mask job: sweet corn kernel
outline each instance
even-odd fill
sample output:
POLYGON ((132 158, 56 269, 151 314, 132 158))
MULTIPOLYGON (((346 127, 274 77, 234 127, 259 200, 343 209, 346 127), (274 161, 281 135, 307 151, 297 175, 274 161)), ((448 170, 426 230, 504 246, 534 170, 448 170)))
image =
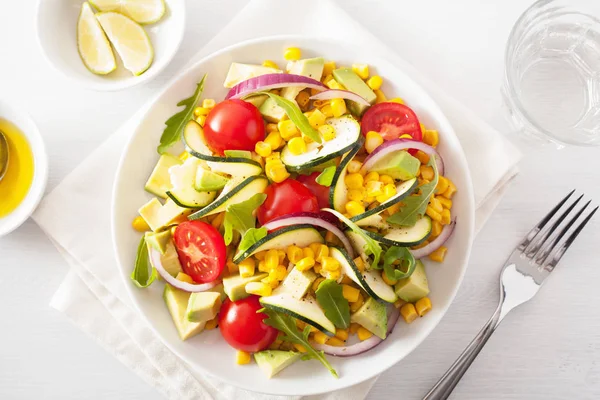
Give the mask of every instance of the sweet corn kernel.
POLYGON ((305 153, 307 150, 306 143, 303 139, 302 137, 293 137, 288 143, 288 147, 291 153, 295 155, 299 155, 305 153))
POLYGON ((388 198, 392 197, 392 196, 396 195, 397 191, 397 189, 395 185, 393 184, 386 184, 384 187, 383 191, 385 196, 388 198))
POLYGON ((301 248, 297 246, 293 245, 288 247, 287 252, 287 256, 290 262, 294 263, 295 264, 303 257, 303 253, 301 248))
POLYGON ((393 205, 388 208, 387 209, 388 214, 391 215, 392 215, 398 212, 402 206, 402 202, 401 204, 400 202, 393 205))
POLYGON ((424 179, 428 180, 429 181, 433 180, 435 173, 434 175, 434 171, 432 167, 425 165, 421 165, 420 168, 420 176, 424 179))
POLYGON ((440 201, 433 196, 430 199, 429 204, 433 209, 439 213, 440 213, 443 211, 443 207, 440 201))
POLYGON ((435 192, 436 194, 440 194, 445 192, 448 189, 449 185, 448 179, 442 176, 439 176, 438 180, 438 184, 436 185, 435 192))
POLYGON ((382 144, 384 140, 383 139, 381 135, 377 132, 373 131, 368 131, 370 132, 367 132, 365 144, 365 148, 368 153, 372 153, 376 148, 382 144))
POLYGON ((305 247, 307 248, 303 248, 303 258, 309 257, 314 259, 315 258, 315 254, 313 250, 309 247, 305 247))
POLYGON ((306 326, 307 325, 304 321, 297 319, 295 321, 297 329, 303 330, 306 326))
POLYGON ((432 308, 431 300, 427 297, 426 297, 419 299, 415 304, 415 308, 419 316, 422 317, 429 312, 432 308))
POLYGON ((343 86, 340 84, 334 79, 331 79, 325 83, 330 89, 341 90, 343 89, 343 86))
POLYGON ((379 181, 383 183, 384 184, 394 184, 394 181, 392 177, 384 174, 379 176, 379 181))
MULTIPOLYGON (((310 248, 313 252, 314 255, 315 253, 315 256, 318 250, 319 250, 319 246, 321 246, 321 243, 315 242, 313 243, 312 243, 307 247, 310 248)), ((316 255, 315 258, 316 260, 316 255)))
POLYGON ((350 311, 352 312, 356 312, 364 303, 364 299, 362 295, 362 294, 359 293, 359 295, 357 301, 353 302, 350 303, 350 311))
POLYGON ((301 135, 302 139, 306 144, 311 143, 313 142, 312 138, 311 138, 308 136, 302 133, 301 135))
POLYGON ((394 303, 394 307, 398 309, 404 305, 405 303, 406 305, 406 301, 402 300, 403 299, 399 299, 395 302, 394 303))
POLYGON ((433 220, 432 223, 431 236, 434 237, 438 237, 441 232, 443 227, 441 223, 438 221, 433 220))
POLYGON ((356 201, 348 201, 350 202, 346 203, 345 208, 349 215, 352 217, 359 215, 365 212, 365 209, 363 205, 356 201))
POLYGON ((451 199, 455 193, 456 193, 457 189, 453 182, 450 179, 446 178, 448 180, 448 184, 449 184, 448 188, 443 194, 443 196, 449 199, 451 199))
POLYGON ((264 260, 266 255, 266 251, 259 251, 253 255, 256 259, 260 261, 264 260))
POLYGON ((416 151, 418 152, 414 155, 421 163, 421 164, 425 165, 428 163, 430 158, 428 154, 427 154, 422 151, 416 151))
POLYGON ((324 114, 326 118, 329 118, 333 117, 333 112, 330 104, 327 104, 320 108, 320 111, 324 114))
POLYGON ((336 337, 341 340, 346 341, 348 338, 349 337, 349 333, 347 329, 337 329, 336 332, 335 337, 336 337))
POLYGON ((350 174, 347 174, 344 179, 344 181, 349 189, 359 189, 363 188, 364 180, 363 176, 358 173, 354 173, 350 174))
POLYGON ((136 231, 141 232, 145 232, 150 230, 150 228, 148 224, 144 219, 144 218, 140 216, 136 216, 133 220, 132 222, 132 226, 136 231))
POLYGON ((278 128, 277 124, 273 123, 268 123, 266 126, 266 131, 270 133, 271 132, 278 132, 278 128))
POLYGON ((285 140, 288 140, 294 137, 299 136, 300 136, 300 132, 299 131, 295 125, 291 120, 283 120, 278 123, 278 129, 282 138, 285 140))
POLYGON ((279 257, 278 253, 276 249, 272 249, 268 250, 265 256, 265 261, 266 267, 270 270, 268 271, 275 269, 279 264, 279 257))
POLYGON ((340 269, 340 264, 338 260, 332 257, 323 257, 321 263, 322 267, 326 270, 331 272, 334 271, 339 271, 340 269))
POLYGON ((446 209, 443 209, 441 213, 441 221, 440 221, 442 225, 446 225, 450 224, 451 220, 451 215, 450 210, 446 209))
POLYGON ((265 138, 263 142, 269 145, 271 150, 275 150, 279 148, 281 145, 283 141, 281 136, 278 131, 272 131, 274 132, 270 132, 265 138))
POLYGON ((314 258, 310 257, 305 257, 296 263, 296 268, 301 271, 306 271, 310 269, 315 265, 315 261, 314 258))
POLYGON ((321 263, 324 257, 328 257, 329 253, 329 249, 326 245, 322 244, 318 244, 317 250, 313 250, 315 254, 315 260, 320 263, 321 263))
POLYGON ((404 104, 404 102, 402 98, 396 97, 398 98, 393 98, 388 101, 391 102, 392 102, 400 104, 404 104))
POLYGON ((265 166, 267 177, 269 178, 274 182, 278 183, 282 182, 287 179, 290 175, 283 164, 282 164, 275 166, 271 166, 271 168, 268 167, 270 166, 265 166))
POLYGON ((265 159, 267 163, 270 162, 280 162, 280 152, 272 152, 272 154, 268 157, 265 159))
POLYGON ((406 323, 411 323, 416 319, 418 315, 416 311, 415 306, 411 303, 406 303, 400 308, 400 312, 406 323))
POLYGON ((325 344, 329 338, 327 335, 319 331, 317 332, 315 332, 313 336, 313 340, 317 343, 321 344, 325 344))
POLYGON ((360 328, 360 325, 356 323, 352 322, 350 325, 349 329, 349 333, 351 334, 355 334, 357 333, 359 328, 360 328))
POLYGON ((261 272, 269 272, 269 269, 267 268, 264 260, 262 260, 258 262, 258 270, 261 272))
POLYGON ((363 189, 350 189, 348 192, 348 199, 352 201, 355 201, 359 202, 363 200, 365 196, 365 190, 363 189))
POLYGON ((285 50, 284 54, 284 58, 289 61, 295 61, 300 59, 301 57, 301 51, 299 48, 295 47, 290 47, 285 50))
POLYGON ((314 129, 317 129, 325 124, 326 116, 318 109, 316 109, 307 117, 310 124, 314 129))
POLYGON ((310 101, 308 92, 304 91, 301 91, 296 97, 296 101, 299 106, 302 110, 306 109, 310 101))
POLYGON ((251 258, 247 258, 239 263, 238 266, 240 274, 241 277, 246 278, 253 276, 255 272, 255 266, 256 268, 255 260, 251 258))
POLYGON ((327 74, 323 73, 322 76, 322 80, 321 78, 322 83, 326 84, 328 82, 333 79, 333 75, 331 73, 327 74))
POLYGON ((253 294, 259 296, 270 296, 272 293, 272 289, 270 285, 260 282, 248 282, 245 286, 245 291, 250 294, 253 294))
POLYGON ((364 260, 359 256, 360 257, 356 257, 353 261, 355 265, 360 272, 364 272, 365 271, 365 267, 364 260))
POLYGON ((323 72, 323 76, 331 75, 334 69, 335 70, 336 68, 336 63, 333 61, 329 61, 324 63, 323 72))
POLYGON ((379 181, 379 174, 376 172, 372 171, 372 172, 367 173, 364 178, 364 182, 377 181, 379 181))
POLYGON ((318 277, 313 283, 311 287, 313 291, 316 291, 321 283, 322 282, 326 279, 322 277, 318 277))
POLYGON ((356 160, 352 160, 348 163, 347 168, 347 172, 352 174, 357 173, 359 173, 362 167, 362 163, 360 161, 356 160))
POLYGON ((436 199, 441 203, 444 208, 449 210, 452 208, 452 204, 453 204, 452 200, 446 198, 442 196, 436 196, 436 199))
POLYGON ((218 325, 218 317, 216 317, 212 319, 207 321, 204 328, 206 330, 210 330, 215 329, 218 325))
POLYGON ((195 284, 194 280, 188 275, 182 272, 179 272, 176 277, 177 280, 188 283, 193 284, 195 284))
POLYGON ((239 349, 236 353, 236 362, 238 365, 242 365, 249 364, 251 361, 251 357, 250 353, 240 350, 239 349))
POLYGON ((286 251, 281 249, 278 249, 279 261, 280 264, 284 264, 285 259, 287 255, 286 251))
POLYGON ((369 197, 375 197, 380 195, 384 193, 383 192, 384 184, 378 181, 368 181, 366 185, 366 196, 369 197))
POLYGON ((213 99, 204 99, 202 105, 203 108, 210 109, 214 108, 214 107, 216 104, 215 100, 213 99))
POLYGON ((342 288, 342 292, 343 296, 349 303, 353 303, 357 301, 360 295, 360 290, 349 285, 343 283, 342 288))
POLYGON ((340 242, 338 237, 330 231, 327 231, 325 235, 325 241, 328 243, 335 244, 339 244, 342 242, 340 242))
POLYGON ((376 104, 377 104, 388 101, 384 93, 380 90, 374 90, 374 92, 376 96, 376 104))
POLYGON ((352 69, 361 79, 366 80, 369 76, 369 68, 367 64, 352 64, 352 69))
POLYGON ((348 276, 349 275, 343 275, 341 280, 340 283, 340 284, 344 284, 349 285, 353 284, 352 278, 351 280, 348 276))
POLYGON ((262 65, 265 67, 277 69, 281 69, 279 67, 274 61, 270 60, 266 60, 264 61, 263 61, 262 65))
POLYGON ((307 350, 304 346, 300 344, 294 343, 293 345, 296 350, 301 353, 306 353, 307 351, 307 350))
POLYGON ((238 273, 239 269, 238 265, 234 263, 230 260, 228 260, 226 264, 229 274, 232 275, 238 273))
POLYGON ((359 340, 363 341, 368 339, 373 336, 373 333, 361 326, 360 325, 357 331, 357 335, 359 339, 359 340))
POLYGON ((336 133, 334 127, 328 124, 325 124, 318 127, 318 132, 322 135, 324 140, 326 141, 330 141, 336 138, 336 133))
POLYGON ((379 90, 381 87, 383 83, 383 79, 379 76, 378 75, 374 75, 366 81, 367 85, 373 90, 379 90))
POLYGON ((196 107, 194 110, 194 116, 197 117, 201 116, 202 115, 207 116, 210 111, 210 109, 209 108, 201 107, 196 107))
POLYGON ((439 138, 438 131, 436 130, 424 130, 423 133, 422 141, 429 145, 433 147, 437 146, 439 142, 439 138))
POLYGON ((271 153, 272 149, 270 144, 262 141, 260 141, 255 144, 255 152, 262 157, 268 157, 271 153))
POLYGON ((281 345, 282 345, 283 341, 279 339, 276 339, 269 347, 270 350, 279 350, 281 345))
POLYGON ((277 279, 280 281, 284 280, 287 274, 287 268, 283 265, 279 265, 275 270, 277 279))
POLYGON ((387 284, 391 286, 395 285, 398 281, 394 279, 389 279, 385 271, 382 271, 381 274, 382 278, 386 284, 387 284))
POLYGON ((196 117, 195 121, 202 127, 204 127, 206 119, 206 116, 202 115, 196 117))
POLYGON ((327 345, 334 346, 338 347, 345 346, 345 342, 342 340, 334 336, 334 337, 329 338, 326 343, 327 345))
POLYGON ((346 104, 344 100, 340 98, 336 99, 332 99, 330 105, 331 103, 331 106, 334 117, 340 117, 345 114, 347 110, 346 108, 346 104))
POLYGON ((434 210, 431 206, 427 206, 426 211, 426 213, 432 220, 440 222, 442 221, 442 217, 441 214, 434 210))
POLYGON ((329 271, 323 269, 319 272, 323 275, 324 272, 325 276, 325 277, 329 279, 338 281, 341 277, 341 270, 329 271))

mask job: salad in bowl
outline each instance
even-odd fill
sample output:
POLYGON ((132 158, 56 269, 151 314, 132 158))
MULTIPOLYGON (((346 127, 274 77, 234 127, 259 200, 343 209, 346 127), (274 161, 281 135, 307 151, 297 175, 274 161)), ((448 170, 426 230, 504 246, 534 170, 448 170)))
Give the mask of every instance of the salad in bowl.
POLYGON ((156 149, 160 155, 143 188, 155 197, 140 206, 131 226, 141 234, 130 282, 141 290, 161 285, 165 307, 181 340, 186 341, 215 329, 236 352, 235 364, 256 363, 269 379, 293 364, 317 360, 338 378, 339 374, 330 362, 330 357, 353 357, 369 351, 385 341, 398 324, 412 324, 432 310, 426 263, 443 263, 448 249, 445 245, 457 225, 451 208, 457 187, 445 173, 444 158, 436 149, 444 137, 436 130, 423 125, 415 112, 399 96, 388 99, 382 90, 383 77, 372 73, 373 67, 365 64, 342 65, 324 57, 303 58, 299 47, 285 49, 286 66, 267 60, 260 65, 232 62, 223 84, 229 90, 224 98, 203 97, 204 86, 211 77, 205 74, 190 97, 180 102, 181 110, 168 120, 156 149), (185 151, 174 151, 180 145, 185 151))

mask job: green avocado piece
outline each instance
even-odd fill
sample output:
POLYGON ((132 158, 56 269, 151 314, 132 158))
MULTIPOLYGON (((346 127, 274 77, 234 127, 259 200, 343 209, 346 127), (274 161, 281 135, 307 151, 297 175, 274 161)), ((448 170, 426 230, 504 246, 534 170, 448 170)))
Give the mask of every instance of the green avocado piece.
MULTIPOLYGON (((304 59, 290 62, 287 69, 289 74, 301 75, 320 81, 323 72, 324 64, 324 60, 321 56, 316 58, 304 59)), ((296 97, 303 89, 303 87, 286 87, 281 90, 281 96, 294 102, 296 97)))
POLYGON ((224 153, 226 157, 237 158, 243 158, 252 159, 252 154, 250 151, 244 150, 225 150, 224 153))
POLYGON ((351 321, 359 324, 374 334, 382 339, 386 339, 387 329, 387 315, 386 306, 371 297, 351 316, 351 321))
POLYGON ((204 292, 191 293, 188 303, 186 311, 187 320, 191 322, 196 322, 207 321, 215 318, 221 307, 221 295, 217 292, 206 291, 204 292))
POLYGON ((160 252, 161 255, 164 255, 167 249, 167 245, 171 240, 171 233, 169 229, 165 231, 156 233, 154 232, 145 232, 145 240, 148 245, 156 250, 160 252))
POLYGON ((145 190, 153 194, 162 198, 167 198, 166 192, 171 188, 171 183, 169 173, 168 171, 170 167, 182 164, 180 159, 170 154, 166 153, 160 156, 160 158, 149 178, 145 185, 145 190))
POLYGON ((253 95, 253 96, 243 99, 245 101, 252 104, 257 108, 261 108, 259 107, 265 102, 268 97, 267 95, 253 95))
POLYGON ((205 192, 216 191, 222 189, 227 183, 229 179, 213 172, 206 170, 202 168, 198 168, 197 175, 196 173, 194 188, 196 191, 205 192))
POLYGON ((278 106, 273 98, 269 97, 262 104, 259 108, 259 111, 264 118, 269 122, 274 123, 278 123, 286 115, 284 109, 278 106))
POLYGON ((286 276, 281 285, 276 291, 277 293, 284 292, 290 293, 294 297, 298 299, 302 298, 306 294, 312 283, 316 280, 317 276, 314 272, 310 270, 306 271, 301 271, 294 267, 287 276, 286 276))
POLYGON ((190 293, 179 290, 166 283, 163 294, 163 298, 172 318, 179 335, 182 340, 188 339, 200 333, 204 328, 206 322, 191 322, 186 319, 186 311, 190 296, 190 293))
MULTIPOLYGON (((332 72, 334 79, 348 90, 357 94, 366 99, 371 105, 375 103, 377 97, 373 90, 350 68, 341 68, 335 70, 332 72)), ((348 106, 352 114, 359 116, 365 111, 368 106, 362 105, 348 100, 348 106)))
POLYGON ((260 65, 247 64, 232 62, 231 64, 224 82, 224 87, 231 88, 239 83, 248 79, 262 75, 268 74, 279 73, 284 73, 281 70, 260 65))
POLYGON ((260 369, 265 372, 268 378, 271 378, 284 369, 302 358, 302 353, 293 351, 271 350, 265 350, 254 353, 255 360, 260 369))
MULTIPOLYGON (((179 272, 182 272, 182 268, 179 259, 177 251, 171 239, 165 244, 165 252, 160 255, 160 260, 161 264, 166 271, 172 276, 176 277, 179 272)), ((147 242, 148 250, 153 247, 152 244, 147 242)), ((150 260, 152 264, 152 259, 150 259, 150 260)))
POLYGON ((393 178, 405 181, 416 177, 420 166, 420 161, 415 157, 404 151, 399 151, 397 152, 393 152, 385 156, 374 164, 369 170, 369 172, 375 172, 388 175, 393 178))
POLYGON ((407 302, 413 303, 426 296, 430 293, 424 265, 420 260, 418 260, 414 271, 410 277, 398 281, 395 286, 395 291, 399 298, 407 302))
POLYGON ((266 273, 261 273, 250 277, 244 278, 239 275, 231 276, 224 278, 223 281, 224 291, 231 301, 235 301, 243 299, 249 296, 245 289, 245 285, 250 282, 257 282, 269 275, 266 273))

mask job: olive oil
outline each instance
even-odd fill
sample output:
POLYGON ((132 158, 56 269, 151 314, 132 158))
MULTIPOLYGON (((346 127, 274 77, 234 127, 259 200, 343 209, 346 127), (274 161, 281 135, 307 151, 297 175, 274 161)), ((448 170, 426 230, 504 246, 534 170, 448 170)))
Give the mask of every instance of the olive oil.
POLYGON ((0 182, 0 218, 4 217, 11 213, 22 203, 30 189, 33 180, 34 172, 34 160, 31 148, 25 136, 15 125, 4 119, 0 118, 0 129, 4 134, 8 142, 9 154, 9 161, 5 176, 0 182))

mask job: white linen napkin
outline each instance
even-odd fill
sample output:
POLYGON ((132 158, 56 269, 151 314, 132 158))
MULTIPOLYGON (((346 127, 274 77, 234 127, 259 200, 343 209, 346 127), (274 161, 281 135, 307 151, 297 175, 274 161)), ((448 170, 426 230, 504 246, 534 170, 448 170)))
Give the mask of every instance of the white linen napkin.
MULTIPOLYGON (((245 391, 223 383, 213 378, 200 375, 169 351, 131 306, 124 284, 116 270, 116 261, 111 249, 110 210, 111 194, 118 161, 125 143, 149 104, 146 104, 44 199, 33 217, 53 242, 72 268, 53 298, 51 305, 64 313, 79 327, 143 379, 171 399, 291 399, 295 397, 271 396, 245 391), (94 212, 96 224, 94 231, 87 230, 80 222, 90 211, 94 212)), ((423 86, 441 107, 452 124, 463 146, 472 175, 476 207, 476 231, 483 225, 501 198, 507 184, 517 173, 516 166, 521 154, 502 136, 472 113, 440 91, 436 86, 369 33, 335 4, 329 1, 306 0, 302 2, 291 2, 272 0, 254 0, 246 7, 209 43, 195 56, 191 63, 212 52, 245 39, 275 34, 296 34, 309 33, 315 36, 331 36, 342 30, 347 40, 357 45, 367 45, 376 51, 380 51, 423 86), (276 17, 294 15, 293 19, 276 17)), ((341 391, 308 398, 338 399, 363 399, 375 381, 374 379, 341 391)))

